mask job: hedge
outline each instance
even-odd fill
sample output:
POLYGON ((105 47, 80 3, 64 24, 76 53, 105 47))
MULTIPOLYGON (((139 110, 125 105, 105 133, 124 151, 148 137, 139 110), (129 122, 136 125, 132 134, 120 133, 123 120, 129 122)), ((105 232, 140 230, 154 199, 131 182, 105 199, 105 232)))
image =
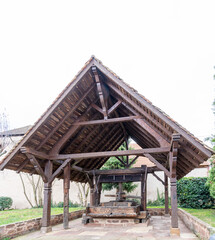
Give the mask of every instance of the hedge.
POLYGON ((8 209, 12 206, 12 202, 13 202, 11 198, 9 197, 0 197, 0 209, 1 211, 7 209, 8 209))
POLYGON ((210 196, 209 189, 206 185, 207 178, 203 177, 195 177, 197 178, 191 177, 193 178, 183 178, 177 182, 177 191, 178 203, 180 207, 189 208, 197 208, 195 209, 202 208, 209 208, 213 207, 215 202, 214 199, 210 196))

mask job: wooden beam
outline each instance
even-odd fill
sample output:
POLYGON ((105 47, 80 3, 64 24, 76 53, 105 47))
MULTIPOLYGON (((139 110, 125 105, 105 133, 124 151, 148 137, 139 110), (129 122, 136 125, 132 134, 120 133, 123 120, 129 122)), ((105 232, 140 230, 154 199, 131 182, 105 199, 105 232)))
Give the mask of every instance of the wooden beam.
MULTIPOLYGON (((113 75, 112 74, 111 79, 112 79, 123 88, 132 96, 136 99, 143 105, 147 108, 173 129, 183 136, 185 139, 193 145, 197 147, 203 154, 209 158, 212 154, 212 150, 210 150, 205 147, 200 143, 193 138, 190 134, 180 127, 174 122, 150 103, 142 97, 133 91, 121 81, 118 79, 113 75)), ((126 100, 126 95, 123 93, 118 89, 109 81, 108 86, 112 88, 119 95, 124 99, 126 100)), ((139 111, 140 108, 140 113, 146 114, 146 112, 133 101, 132 100, 132 105, 139 111)), ((109 76, 110 76, 110 73, 107 73, 107 68, 105 71, 105 67, 99 66, 97 67, 103 72, 109 76)), ((129 97, 127 100, 129 103, 131 100, 129 97)))
POLYGON ((159 181, 164 185, 165 185, 164 181, 158 176, 153 172, 152 171, 152 175, 159 181))
POLYGON ((45 183, 49 182, 48 181, 47 177, 44 172, 42 168, 39 163, 33 155, 31 154, 26 153, 26 155, 30 161, 31 163, 34 167, 37 172, 42 178, 44 182, 45 183))
POLYGON ((153 157, 149 154, 144 154, 145 158, 146 157, 152 162, 160 169, 165 172, 165 173, 169 178, 170 176, 170 172, 161 164, 153 157))
POLYGON ((94 63, 94 60, 93 60, 88 63, 88 64, 82 71, 80 74, 78 74, 68 87, 56 101, 46 112, 41 118, 32 128, 24 138, 20 141, 12 152, 11 152, 0 166, 0 170, 3 170, 7 165, 10 161, 20 149, 33 135, 38 129, 46 120, 53 112, 56 108, 67 96, 70 92, 80 80, 88 71, 94 63))
POLYGON ((103 111, 100 107, 93 103, 92 106, 92 107, 102 114, 103 114, 103 111))
POLYGON ((108 117, 107 106, 106 108, 104 93, 103 94, 102 84, 99 78, 98 71, 97 73, 97 68, 94 66, 92 66, 92 70, 95 80, 97 88, 97 89, 99 96, 102 108, 103 116, 104 114, 104 119, 107 119, 108 117))
POLYGON ((119 106, 122 102, 122 100, 118 100, 108 111, 108 115, 109 115, 119 107, 119 106))
POLYGON ((127 165, 127 169, 128 168, 137 160, 139 156, 137 156, 127 165))
POLYGON ((145 169, 139 168, 131 168, 129 169, 118 169, 102 170, 91 170, 88 172, 96 175, 127 175, 136 174, 140 174, 145 172, 145 169))
POLYGON ((23 147, 19 150, 24 154, 25 154, 27 153, 35 156, 42 159, 46 159, 46 160, 50 158, 50 156, 42 152, 34 150, 34 149, 27 147, 23 147))
POLYGON ((47 181, 50 183, 52 183, 55 178, 61 173, 61 170, 62 172, 64 168, 69 164, 72 159, 70 158, 68 159, 59 167, 58 168, 50 177, 51 178, 47 181))
MULTIPOLYGON (((50 152, 50 154, 55 154, 59 153, 60 150, 63 146, 68 140, 72 135, 74 133, 78 130, 79 126, 80 125, 76 126, 78 125, 72 125, 68 130, 62 137, 54 146, 50 152)), ((81 121, 85 119, 87 114, 91 109, 92 105, 90 105, 90 106, 78 120, 75 121, 77 122, 81 121)))
POLYGON ((71 154, 62 154, 54 155, 50 156, 50 159, 55 160, 61 160, 70 158, 75 159, 85 159, 90 158, 107 157, 118 156, 137 155, 143 155, 151 153, 157 154, 162 153, 168 153, 169 151, 169 147, 161 147, 159 148, 152 148, 133 150, 116 151, 98 152, 79 153, 71 154))
POLYGON ((16 171, 16 173, 20 173, 21 170, 26 166, 29 161, 28 157, 27 159, 25 159, 22 163, 21 165, 20 163, 20 165, 16 171))
POLYGON ((95 86, 94 83, 83 95, 65 115, 51 131, 40 144, 36 149, 37 150, 39 150, 45 143, 57 130, 66 120, 78 107, 82 102, 89 94, 95 86))
POLYGON ((116 156, 117 160, 118 159, 125 167, 126 165, 120 157, 116 156))
MULTIPOLYGON (((148 122, 142 118, 143 119, 138 119, 134 121, 138 124, 146 131, 151 135, 159 142, 160 146, 170 146, 170 143, 156 131, 150 126, 148 122)), ((132 114, 138 115, 139 113, 129 106, 128 104, 122 103, 132 114)), ((158 122, 153 119, 152 118, 150 115, 150 121, 153 121, 159 128, 160 126, 160 122, 158 125, 158 122)))
POLYGON ((77 122, 73 123, 73 126, 78 126, 89 125, 104 124, 111 123, 115 123, 122 122, 131 121, 135 119, 141 118, 141 116, 127 116, 129 117, 124 117, 116 118, 108 119, 104 120, 106 119, 97 120, 87 121, 77 122))

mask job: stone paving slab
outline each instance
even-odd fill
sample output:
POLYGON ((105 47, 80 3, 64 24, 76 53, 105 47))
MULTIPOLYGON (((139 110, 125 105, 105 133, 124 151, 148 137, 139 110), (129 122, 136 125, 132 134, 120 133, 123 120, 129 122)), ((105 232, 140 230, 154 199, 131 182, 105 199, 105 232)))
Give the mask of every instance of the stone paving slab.
POLYGON ((190 230, 186 228, 182 221, 179 220, 179 225, 181 232, 181 236, 170 236, 170 217, 164 217, 156 216, 151 218, 150 225, 146 226, 142 224, 134 224, 125 226, 115 225, 102 225, 91 224, 83 225, 80 219, 73 220, 69 222, 69 230, 64 230, 62 224, 54 226, 52 232, 45 234, 41 234, 40 231, 34 232, 14 239, 17 240, 56 240, 54 239, 63 240, 144 240, 177 240, 181 239, 188 240, 196 240, 198 239, 190 230))

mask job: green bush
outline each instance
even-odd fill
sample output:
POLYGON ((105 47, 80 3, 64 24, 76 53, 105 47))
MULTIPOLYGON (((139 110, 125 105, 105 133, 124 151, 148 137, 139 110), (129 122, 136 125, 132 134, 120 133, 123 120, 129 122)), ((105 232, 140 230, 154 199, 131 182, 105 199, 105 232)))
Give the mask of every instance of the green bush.
POLYGON ((214 206, 214 199, 210 196, 209 189, 206 185, 207 178, 203 177, 195 177, 197 178, 191 177, 193 178, 183 178, 177 182, 177 191, 178 203, 180 207, 189 208, 197 208, 195 209, 202 208, 210 208, 214 206))
POLYGON ((0 197, 0 209, 1 211, 7 209, 8 209, 12 206, 12 202, 13 202, 11 198, 9 197, 0 197))
MULTIPOLYGON (((64 207, 64 203, 63 202, 60 202, 56 203, 51 203, 51 207, 54 208, 63 208, 64 207)), ((74 203, 69 200, 69 207, 72 208, 73 207, 74 208, 81 207, 81 205, 76 202, 77 203, 74 203)))

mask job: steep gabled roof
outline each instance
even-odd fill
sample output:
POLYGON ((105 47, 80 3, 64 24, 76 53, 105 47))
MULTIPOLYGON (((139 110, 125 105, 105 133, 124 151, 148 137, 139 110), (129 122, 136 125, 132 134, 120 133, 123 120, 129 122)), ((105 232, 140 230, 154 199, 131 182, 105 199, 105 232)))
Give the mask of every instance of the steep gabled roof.
POLYGON ((10 130, 2 132, 0 132, 0 137, 7 137, 20 136, 24 136, 27 131, 33 126, 29 125, 27 126, 26 126, 10 130))
MULTIPOLYGON (((0 168, 6 168, 14 170, 19 169, 20 165, 26 160, 26 156, 19 149, 24 146, 32 148, 45 154, 49 154, 58 151, 63 154, 118 150, 116 149, 125 141, 125 135, 129 136, 133 139, 143 148, 154 148, 162 146, 169 146, 173 133, 178 133, 181 135, 177 166, 177 178, 182 177, 209 158, 213 153, 213 151, 167 115, 123 81, 114 73, 106 67, 96 57, 92 57, 77 75, 57 98, 54 102, 1 163, 0 168), (97 69, 105 97, 104 102, 110 110, 113 105, 118 107, 109 114, 109 118, 124 117, 137 115, 141 118, 121 123, 98 124, 82 126, 75 125, 76 122, 102 119, 105 117, 95 107, 96 104, 101 110, 102 106, 98 93, 98 89, 92 69, 94 65, 97 69)), ((84 159, 78 162, 77 166, 87 169, 100 168, 108 158, 95 158, 93 159, 84 159)), ((79 172, 73 169, 71 172, 71 180, 78 181, 87 181, 86 176, 79 172)), ((163 153, 161 154, 151 155, 164 166, 168 168, 167 154, 163 153)), ((35 173, 31 163, 27 163, 22 169, 23 172, 35 173)), ((54 170, 58 168, 60 162, 55 162, 54 166, 54 170)), ((44 161, 40 159, 41 166, 44 167, 44 161)))

